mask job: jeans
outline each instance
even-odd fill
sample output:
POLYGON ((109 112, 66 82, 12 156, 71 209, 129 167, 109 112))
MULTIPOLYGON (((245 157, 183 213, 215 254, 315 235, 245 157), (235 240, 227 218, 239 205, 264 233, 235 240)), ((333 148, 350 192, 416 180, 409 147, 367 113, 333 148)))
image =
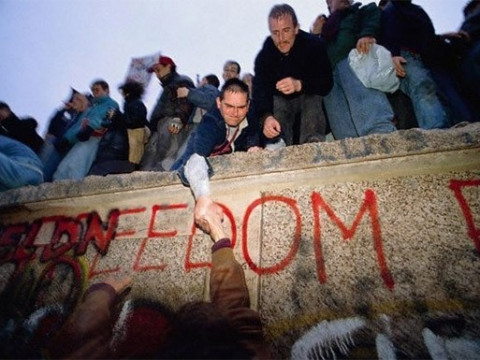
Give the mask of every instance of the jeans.
POLYGON ((375 89, 365 87, 353 72, 347 58, 337 63, 333 71, 334 84, 332 89, 328 95, 324 98, 325 106, 331 130, 335 139, 340 139, 363 136, 376 133, 390 133, 396 130, 392 121, 394 114, 385 93, 375 89))
POLYGON ((424 65, 420 57, 411 53, 403 50, 401 54, 408 63, 404 64, 407 75, 400 80, 400 89, 411 98, 412 103, 419 127, 424 129, 445 128, 449 126, 449 120, 437 94, 437 87, 432 77, 430 72, 424 65))
POLYGON ((43 172, 41 160, 38 157, 29 147, 17 141, 4 136, 0 136, 0 191, 3 191, 28 185, 40 185, 43 181, 43 172))
POLYGON ((49 142, 45 142, 42 148, 40 155, 40 159, 42 160, 44 171, 44 179, 46 182, 50 182, 53 180, 53 176, 58 166, 62 160, 65 154, 58 152, 54 145, 49 142))
POLYGON ((53 180, 62 180, 66 179, 77 180, 83 180, 88 173, 95 159, 101 138, 92 136, 86 141, 76 143, 68 152, 59 165, 53 176, 53 180))
POLYGON ((279 96, 274 96, 274 117, 280 122, 283 137, 287 146, 296 143, 295 138, 295 122, 298 116, 300 121, 298 135, 298 143, 302 144, 310 142, 317 142, 325 140, 326 121, 324 112, 322 108, 322 97, 319 95, 311 95, 303 94, 292 99, 279 96))

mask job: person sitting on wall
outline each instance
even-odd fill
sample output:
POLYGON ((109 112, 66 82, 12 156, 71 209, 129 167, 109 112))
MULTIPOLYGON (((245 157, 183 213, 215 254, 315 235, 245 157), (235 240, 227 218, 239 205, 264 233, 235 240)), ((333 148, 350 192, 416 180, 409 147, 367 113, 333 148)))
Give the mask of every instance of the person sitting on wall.
POLYGON ((127 80, 124 84, 119 87, 121 93, 125 100, 124 104, 123 113, 119 111, 110 111, 108 115, 108 119, 102 124, 108 129, 100 142, 95 160, 90 170, 89 175, 100 175, 129 173, 139 168, 139 164, 144 152, 145 144, 150 132, 146 126, 147 122, 146 116, 147 110, 141 99, 144 89, 141 83, 131 80, 127 80))
POLYGON ((110 92, 108 83, 100 79, 94 81, 91 86, 91 90, 93 95, 92 106, 80 124, 81 130, 74 135, 76 139, 81 140, 70 149, 59 165, 53 176, 53 180, 62 180, 66 179, 77 180, 83 180, 88 173, 95 159, 100 141, 106 130, 102 122, 107 121, 109 111, 119 109, 118 103, 109 96, 110 92))
POLYGON ((23 119, 18 118, 16 114, 10 109, 9 105, 4 102, 0 102, 0 134, 16 140, 28 146, 37 154, 39 154, 43 145, 44 141, 41 136, 37 133, 36 129, 39 123, 34 119, 30 117, 23 119))
POLYGON ((122 120, 126 127, 128 135, 129 151, 128 160, 138 169, 145 150, 145 145, 147 142, 150 135, 150 131, 148 128, 147 113, 147 109, 142 99, 145 90, 142 84, 133 80, 128 80, 118 88, 119 89, 125 101, 123 109, 122 120))
POLYGON ((157 63, 150 67, 149 71, 155 73, 163 88, 162 92, 152 112, 150 119, 150 128, 152 135, 146 147, 146 150, 140 166, 142 170, 151 171, 166 171, 165 167, 171 166, 172 161, 162 162, 166 159, 176 159, 179 150, 189 135, 186 129, 187 123, 193 109, 193 105, 185 98, 177 98, 177 89, 180 87, 194 88, 193 81, 188 77, 177 72, 177 67, 172 58, 165 56, 160 56, 157 63))
MULTIPOLYGON (((55 126, 56 129, 49 130, 48 140, 45 141, 40 157, 44 165, 44 174, 46 182, 51 182, 54 174, 59 164, 74 144, 80 141, 77 135, 81 133, 82 129, 82 119, 86 117, 91 106, 89 96, 74 90, 70 102, 65 106, 69 108, 68 112, 72 115, 72 119, 65 123, 62 114, 62 119, 58 119, 55 115, 55 123, 59 123, 59 126, 55 126)), ((61 114, 67 110, 63 109, 58 113, 61 114)))
MULTIPOLYGON (((255 151, 260 149, 259 144, 259 124, 249 111, 249 88, 244 82, 236 78, 229 80, 223 85, 219 96, 216 101, 217 107, 214 111, 207 112, 199 125, 192 134, 183 153, 171 167, 171 171, 178 171, 180 177, 185 184, 189 183, 184 172, 186 163, 195 155, 194 159, 198 159, 199 172, 207 171, 208 167, 206 160, 207 157, 231 153, 235 151, 255 151)), ((192 160, 194 163, 198 160, 192 160)))
POLYGON ((211 111, 216 109, 216 99, 219 95, 219 78, 215 75, 211 74, 202 78, 196 89, 190 89, 186 87, 179 87, 177 90, 177 94, 178 98, 187 98, 195 107, 189 119, 187 126, 188 126, 187 131, 189 132, 189 136, 179 149, 177 158, 173 159, 164 160, 163 165, 166 170, 170 170, 173 164, 184 152, 191 136, 191 135, 199 124, 207 111, 211 111), (169 164, 170 160, 173 162, 169 164))
POLYGON ((268 23, 270 35, 264 42, 262 47, 255 59, 252 100, 254 109, 263 124, 263 133, 265 137, 266 149, 273 150, 286 146, 321 141, 325 141, 326 120, 322 105, 322 100, 329 92, 332 87, 332 71, 324 44, 318 37, 300 30, 300 26, 294 9, 288 4, 274 5, 268 16, 268 23), (297 120, 300 121, 297 132, 297 120))
POLYGON ((41 161, 31 148, 21 142, 6 136, 0 135, 0 191, 3 191, 29 185, 40 185, 43 181, 43 167, 41 161))

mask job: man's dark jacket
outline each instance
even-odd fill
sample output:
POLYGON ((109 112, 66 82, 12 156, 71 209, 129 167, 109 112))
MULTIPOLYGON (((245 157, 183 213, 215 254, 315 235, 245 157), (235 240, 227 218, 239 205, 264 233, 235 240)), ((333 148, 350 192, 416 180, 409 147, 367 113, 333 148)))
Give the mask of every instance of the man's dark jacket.
POLYGON ((317 37, 301 30, 299 30, 293 46, 288 55, 282 54, 276 47, 271 37, 268 37, 265 41, 262 48, 258 54, 255 61, 255 75, 253 81, 253 106, 259 119, 263 120, 268 116, 273 114, 273 96, 280 96, 288 98, 293 98, 305 94, 326 96, 333 86, 333 80, 331 67, 323 41, 317 37), (287 77, 292 77, 302 82, 302 91, 289 95, 285 95, 276 90, 276 83, 280 80, 287 77))

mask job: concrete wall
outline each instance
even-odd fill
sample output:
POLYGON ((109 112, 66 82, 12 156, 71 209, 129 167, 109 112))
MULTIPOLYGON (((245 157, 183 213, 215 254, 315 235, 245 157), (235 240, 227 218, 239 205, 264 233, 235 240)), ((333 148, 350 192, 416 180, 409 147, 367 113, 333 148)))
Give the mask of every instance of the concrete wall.
MULTIPOLYGON (((478 357, 480 330, 480 123, 460 128, 429 131, 415 129, 391 134, 291 147, 276 152, 242 153, 211 159, 216 175, 212 179, 212 192, 226 212, 226 226, 235 244, 235 251, 246 272, 253 307, 260 311, 267 333, 280 357, 289 357, 293 347, 294 357, 329 357, 344 350, 352 357, 359 353, 375 356, 382 353, 409 358, 428 357, 434 351, 452 351, 458 347, 464 357, 470 351, 478 357)), ((27 316, 35 309, 56 301, 68 306, 74 305, 87 285, 110 275, 126 272, 133 274, 134 284, 131 296, 152 299, 173 309, 188 301, 208 298, 209 250, 211 241, 193 225, 193 199, 188 188, 182 186, 175 174, 138 172, 132 174, 89 178, 79 183, 66 181, 0 193, 0 293, 27 316)))

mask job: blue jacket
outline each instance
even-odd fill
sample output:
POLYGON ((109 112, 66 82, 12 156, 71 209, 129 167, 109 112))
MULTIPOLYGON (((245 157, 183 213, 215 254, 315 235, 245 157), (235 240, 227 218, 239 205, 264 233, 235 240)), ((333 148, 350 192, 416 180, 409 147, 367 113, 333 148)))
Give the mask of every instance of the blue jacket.
MULTIPOLYGON (((219 96, 220 92, 216 87, 208 83, 198 88, 189 89, 187 100, 191 103, 197 108, 203 109, 207 111, 211 111, 215 109, 216 105, 216 98, 219 96)), ((197 110, 195 108, 192 112, 188 121, 189 124, 193 123, 193 119, 197 110)))
MULTIPOLYGON (((180 178, 184 184, 188 184, 183 172, 184 166, 192 155, 195 153, 206 158, 212 156, 230 153, 234 151, 247 151, 250 147, 259 146, 259 125, 250 111, 247 115, 248 125, 244 128, 234 142, 234 147, 228 144, 227 135, 227 127, 223 118, 219 110, 217 109, 205 114, 201 122, 193 132, 188 140, 187 146, 184 152, 175 162, 171 167, 171 171, 178 170, 180 178)), ((210 176, 213 172, 210 167, 210 176)))
POLYGON ((104 96, 102 97, 93 99, 91 107, 80 114, 73 125, 68 129, 64 136, 70 144, 76 144, 79 140, 77 135, 88 128, 95 130, 101 129, 104 125, 103 124, 107 118, 107 113, 112 109, 119 110, 119 106, 117 102, 108 96, 104 96))

